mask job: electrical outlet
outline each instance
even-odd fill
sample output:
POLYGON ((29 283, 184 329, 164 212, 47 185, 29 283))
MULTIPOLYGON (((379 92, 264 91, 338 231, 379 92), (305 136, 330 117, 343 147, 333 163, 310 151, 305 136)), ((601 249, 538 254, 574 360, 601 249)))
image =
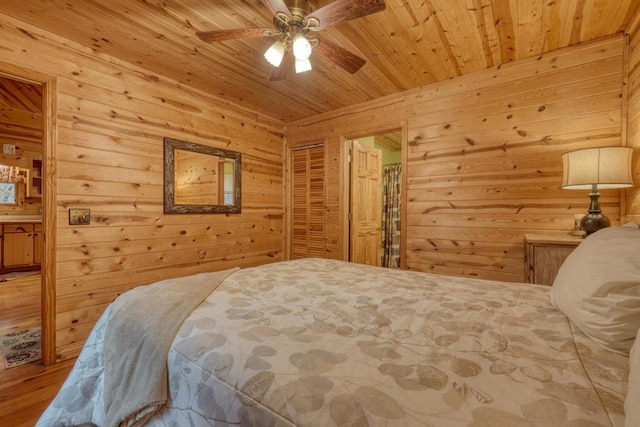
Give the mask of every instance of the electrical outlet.
POLYGON ((3 144, 3 153, 7 155, 15 155, 16 153, 16 146, 12 144, 3 144))

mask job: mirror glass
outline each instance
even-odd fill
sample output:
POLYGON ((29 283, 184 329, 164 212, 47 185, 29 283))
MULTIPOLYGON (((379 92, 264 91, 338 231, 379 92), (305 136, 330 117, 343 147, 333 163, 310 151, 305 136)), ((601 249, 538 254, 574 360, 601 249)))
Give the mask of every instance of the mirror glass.
POLYGON ((29 173, 28 169, 15 166, 0 164, 0 205, 18 205, 18 196, 19 184, 24 189, 28 182, 29 173))
POLYGON ((165 213, 237 213, 241 210, 240 187, 241 165, 241 157, 239 153, 188 142, 165 138, 165 163, 164 167, 165 179, 165 198, 164 202, 165 213))
POLYGON ((5 205, 17 205, 17 198, 16 183, 0 182, 0 204, 5 205))

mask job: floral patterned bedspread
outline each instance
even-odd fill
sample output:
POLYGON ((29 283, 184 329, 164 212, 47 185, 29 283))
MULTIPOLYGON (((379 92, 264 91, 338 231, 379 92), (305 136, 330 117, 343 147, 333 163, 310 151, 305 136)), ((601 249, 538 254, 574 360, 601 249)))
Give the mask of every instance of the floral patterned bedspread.
MULTIPOLYGON (((628 374, 628 358, 607 351, 572 328, 567 319, 550 304, 546 286, 504 283, 378 268, 323 259, 306 259, 243 269, 231 275, 184 323, 169 352, 170 403, 148 425, 157 426, 257 425, 270 426, 623 426, 623 404, 628 374)), ((93 331, 64 386, 39 421, 39 426, 68 426, 90 421, 100 426, 104 421, 102 398, 102 347, 108 309, 93 331)))

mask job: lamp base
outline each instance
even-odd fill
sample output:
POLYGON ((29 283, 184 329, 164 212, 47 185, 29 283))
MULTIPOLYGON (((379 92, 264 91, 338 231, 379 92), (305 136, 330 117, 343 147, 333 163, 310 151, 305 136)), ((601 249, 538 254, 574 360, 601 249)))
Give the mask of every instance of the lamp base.
POLYGON ((603 228, 607 228, 611 225, 610 220, 604 215, 599 212, 597 213, 590 213, 584 216, 581 221, 581 229, 585 231, 587 236, 603 228))

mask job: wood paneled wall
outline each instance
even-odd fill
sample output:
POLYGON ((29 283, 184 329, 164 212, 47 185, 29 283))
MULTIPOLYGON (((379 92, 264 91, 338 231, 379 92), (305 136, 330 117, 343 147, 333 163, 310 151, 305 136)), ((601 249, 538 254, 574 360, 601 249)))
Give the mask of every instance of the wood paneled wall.
MULTIPOLYGON (((409 269, 511 281, 523 281, 523 233, 571 233, 575 215, 586 213, 588 206, 587 192, 561 190, 561 154, 566 151, 593 146, 621 144, 624 38, 617 36, 560 50, 535 58, 525 59, 403 93, 287 124, 287 142, 292 145, 325 139, 327 153, 341 153, 339 161, 327 161, 326 182, 344 181, 344 139, 379 133, 404 126, 407 185, 407 216, 404 220, 406 265, 409 269)), ((326 204, 327 218, 340 218, 341 225, 326 229, 327 257, 345 258, 343 230, 345 198, 333 192, 326 204)), ((620 219, 620 191, 603 192, 600 204, 615 224, 620 219)))
POLYGON ((248 110, 109 57, 95 54, 92 50, 0 14, 0 72, 4 62, 57 78, 57 261, 57 359, 65 359, 76 355, 98 317, 112 300, 127 289, 164 278, 238 266, 251 266, 283 259, 283 228, 284 200, 282 123, 260 112, 248 110), (163 140, 164 136, 242 152, 242 213, 230 215, 163 215, 163 140), (68 226, 68 208, 91 208, 91 224, 87 226, 68 226))
POLYGON ((640 224, 640 10, 638 10, 627 31, 629 34, 629 48, 627 62, 627 97, 628 101, 627 116, 628 119, 626 131, 627 137, 627 145, 634 148, 634 157, 632 165, 633 169, 634 187, 626 191, 626 221, 635 221, 640 224))

